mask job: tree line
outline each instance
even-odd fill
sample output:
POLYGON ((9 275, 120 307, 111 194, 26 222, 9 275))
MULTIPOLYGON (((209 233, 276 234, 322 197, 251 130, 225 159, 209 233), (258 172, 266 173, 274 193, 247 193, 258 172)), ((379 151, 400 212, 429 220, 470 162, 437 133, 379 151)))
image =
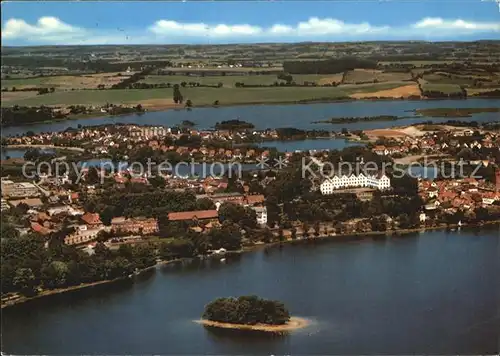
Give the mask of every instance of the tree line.
POLYGON ((1 258, 2 256, 1 277, 2 294, 17 292, 27 296, 34 296, 41 290, 47 290, 78 285, 82 283, 91 283, 104 280, 109 280, 127 276, 138 269, 142 269, 152 266, 156 263, 156 252, 153 246, 145 244, 136 246, 121 246, 118 251, 110 251, 103 243, 98 243, 95 248, 95 252, 92 256, 74 247, 64 245, 62 233, 57 233, 52 235, 48 241, 48 248, 45 247, 45 238, 35 235, 2 239, 1 258))
POLYGON ((310 61, 285 61, 283 64, 283 68, 284 72, 292 74, 332 74, 339 73, 358 68, 367 69, 377 69, 377 61, 363 59, 350 57, 345 57, 345 58, 310 61))
POLYGON ((22 124, 26 124, 39 122, 48 121, 59 119, 63 119, 67 117, 67 115, 60 112, 56 111, 49 107, 44 106, 36 107, 23 107, 16 105, 12 107, 1 107, 2 120, 1 122, 2 126, 10 126, 22 124))

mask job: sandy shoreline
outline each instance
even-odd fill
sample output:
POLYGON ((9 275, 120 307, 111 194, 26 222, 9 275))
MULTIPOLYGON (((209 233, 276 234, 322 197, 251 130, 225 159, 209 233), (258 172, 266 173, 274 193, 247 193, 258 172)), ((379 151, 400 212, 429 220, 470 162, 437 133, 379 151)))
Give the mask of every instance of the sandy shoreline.
POLYGON ((207 320, 203 319, 193 321, 205 326, 212 327, 228 329, 245 330, 266 332, 279 333, 283 333, 300 329, 304 328, 310 325, 311 321, 305 318, 297 317, 291 317, 289 321, 283 325, 254 324, 256 325, 226 323, 207 320))

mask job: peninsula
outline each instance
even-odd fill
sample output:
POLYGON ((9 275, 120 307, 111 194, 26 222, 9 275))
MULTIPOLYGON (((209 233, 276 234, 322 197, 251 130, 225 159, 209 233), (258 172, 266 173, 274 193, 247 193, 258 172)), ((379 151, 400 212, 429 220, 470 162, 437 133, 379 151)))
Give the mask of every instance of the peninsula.
POLYGON ((330 119, 315 121, 311 122, 314 124, 325 123, 335 124, 350 123, 365 121, 391 121, 405 118, 407 117, 400 117, 392 115, 378 115, 380 116, 357 117, 335 117, 330 119))
POLYGON ((472 114, 485 113, 489 113, 500 112, 500 107, 491 107, 489 108, 439 108, 417 109, 416 108, 415 113, 422 116, 435 117, 472 117, 472 114))

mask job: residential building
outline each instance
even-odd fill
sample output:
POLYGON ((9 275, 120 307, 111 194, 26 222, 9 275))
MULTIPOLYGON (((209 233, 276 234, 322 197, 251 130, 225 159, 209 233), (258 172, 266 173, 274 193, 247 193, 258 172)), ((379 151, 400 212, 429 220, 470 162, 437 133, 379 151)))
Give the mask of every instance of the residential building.
POLYGON ((155 137, 164 137, 170 132, 168 128, 161 126, 145 126, 147 127, 142 127, 132 128, 130 131, 130 136, 132 137, 139 138, 143 138, 145 139, 155 137))
POLYGON ((263 207, 250 207, 256 212, 256 216, 257 224, 263 226, 267 224, 267 209, 264 205, 263 207))
POLYGON ((127 219, 124 217, 116 217, 111 220, 111 230, 117 233, 129 233, 152 234, 158 232, 158 224, 157 219, 153 218, 147 218, 143 217, 127 219))
POLYGON ((102 221, 101 223, 100 217, 98 213, 90 213, 86 212, 81 218, 82 220, 87 226, 96 228, 102 226, 102 221))
POLYGON ((379 175, 373 175, 360 173, 359 175, 351 174, 350 176, 346 175, 342 175, 340 176, 336 175, 330 178, 326 178, 320 185, 320 190, 323 195, 333 194, 334 190, 345 188, 354 187, 365 187, 377 189, 382 190, 388 189, 392 186, 390 180, 385 174, 379 175))
POLYGON ((214 209, 215 210, 202 210, 196 211, 178 212, 168 213, 168 221, 214 221, 218 220, 219 214, 218 216, 218 211, 214 209))
POLYGON ((497 192, 500 192, 500 170, 498 167, 495 172, 495 187, 497 192))
POLYGON ((64 238, 64 243, 68 245, 73 245, 85 243, 96 239, 99 233, 103 228, 102 226, 95 228, 90 228, 86 225, 82 224, 83 225, 74 225, 73 227, 75 231, 69 235, 64 238))
POLYGON ((71 206, 67 205, 61 205, 63 206, 58 206, 47 209, 47 213, 51 216, 60 214, 65 213, 67 214, 72 210, 71 206))
POLYGON ((33 197, 41 195, 40 194, 39 190, 34 184, 27 182, 16 183, 9 180, 2 180, 1 182, 2 196, 10 198, 18 198, 33 197))
POLYGON ((11 206, 16 207, 20 204, 24 204, 28 206, 30 208, 37 208, 43 206, 43 203, 40 198, 26 198, 28 199, 9 200, 8 202, 11 206))
POLYGON ((10 207, 5 199, 2 198, 1 201, 1 211, 5 211, 10 209, 10 207))

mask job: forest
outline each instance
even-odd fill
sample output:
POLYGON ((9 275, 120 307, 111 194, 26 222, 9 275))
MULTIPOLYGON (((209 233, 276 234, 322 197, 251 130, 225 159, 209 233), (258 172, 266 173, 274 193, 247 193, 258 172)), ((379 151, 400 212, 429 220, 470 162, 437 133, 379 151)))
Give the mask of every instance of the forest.
POLYGON ((295 74, 334 74, 356 69, 377 69, 377 62, 375 61, 368 60, 351 57, 346 57, 344 58, 323 60, 305 61, 285 61, 283 64, 283 69, 286 73, 295 74))

